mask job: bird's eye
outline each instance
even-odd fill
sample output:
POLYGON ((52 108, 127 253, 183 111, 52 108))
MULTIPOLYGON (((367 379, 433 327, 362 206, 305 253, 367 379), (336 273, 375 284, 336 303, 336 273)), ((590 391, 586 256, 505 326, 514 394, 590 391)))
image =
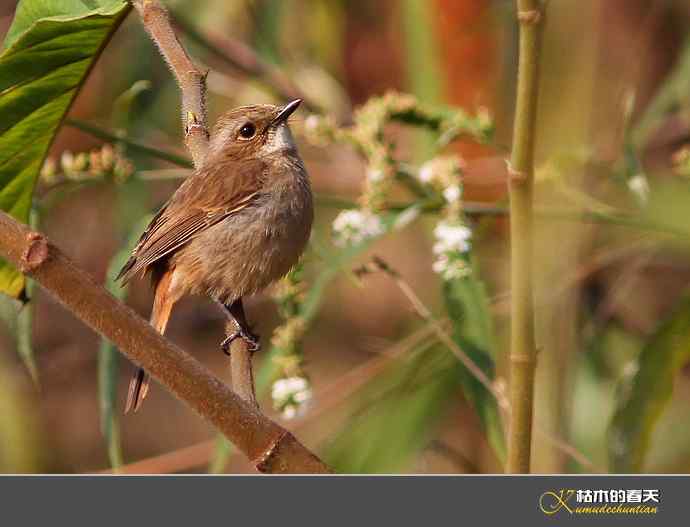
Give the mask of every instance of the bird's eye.
POLYGON ((255 126, 251 123, 245 123, 241 128, 239 132, 240 137, 244 139, 250 139, 255 135, 256 131, 256 130, 255 126))

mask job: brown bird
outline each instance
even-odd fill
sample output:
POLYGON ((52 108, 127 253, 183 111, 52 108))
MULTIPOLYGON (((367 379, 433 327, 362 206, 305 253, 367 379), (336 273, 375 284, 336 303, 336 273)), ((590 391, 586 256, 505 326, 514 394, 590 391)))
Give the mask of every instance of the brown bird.
MULTIPOLYGON (((257 292, 283 276, 296 264, 308 241, 313 219, 313 204, 309 180, 286 120, 302 102, 298 98, 284 106, 260 105, 239 107, 224 114, 213 128, 206 160, 179 188, 155 216, 141 237, 131 256, 118 275, 125 283, 138 273, 150 273, 155 293, 150 323, 160 332, 164 334, 174 303, 187 294, 206 294, 220 304, 238 329, 220 344, 225 353, 235 338, 243 338, 254 352, 258 347, 258 337, 251 332, 244 313, 242 298, 257 292)), ((148 374, 140 368, 130 383, 125 412, 139 408, 148 391, 148 374)))

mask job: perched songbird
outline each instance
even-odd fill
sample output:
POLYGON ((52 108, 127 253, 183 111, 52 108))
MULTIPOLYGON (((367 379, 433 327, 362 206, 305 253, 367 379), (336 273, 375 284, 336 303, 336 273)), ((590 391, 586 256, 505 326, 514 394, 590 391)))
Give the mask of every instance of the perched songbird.
MULTIPOLYGON (((296 148, 286 119, 300 106, 301 100, 295 100, 284 106, 260 105, 239 107, 224 114, 213 128, 206 160, 178 189, 152 220, 118 277, 125 283, 139 272, 150 274, 155 292, 151 323, 159 332, 164 333, 174 303, 187 294, 205 294, 218 302, 237 326, 237 331, 225 339, 221 345, 226 353, 235 337, 244 339, 253 350, 258 349, 258 337, 251 332, 244 315, 242 297, 257 292, 283 276, 296 264, 308 241, 313 219, 312 195, 306 170, 296 148)), ((141 368, 131 381, 125 411, 138 409, 148 390, 148 376, 141 368)))

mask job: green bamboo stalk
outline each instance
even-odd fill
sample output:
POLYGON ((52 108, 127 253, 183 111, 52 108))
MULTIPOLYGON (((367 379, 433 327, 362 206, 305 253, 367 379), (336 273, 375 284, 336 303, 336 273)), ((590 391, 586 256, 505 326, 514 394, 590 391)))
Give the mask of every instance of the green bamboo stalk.
POLYGON ((507 473, 528 473, 530 469, 530 459, 536 351, 534 329, 533 269, 533 196, 534 152, 539 79, 539 63, 543 20, 542 3, 538 0, 517 0, 518 17, 520 30, 517 93, 509 183, 511 219, 511 331, 510 370, 510 389, 511 419, 508 442, 507 473))

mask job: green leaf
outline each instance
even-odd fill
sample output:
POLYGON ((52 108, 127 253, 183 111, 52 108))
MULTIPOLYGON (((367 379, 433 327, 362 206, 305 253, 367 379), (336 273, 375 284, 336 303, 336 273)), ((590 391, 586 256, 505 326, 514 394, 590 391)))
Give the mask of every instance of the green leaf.
MULTIPOLYGON (((0 208, 26 223, 31 209, 33 191, 43 161, 63 119, 88 75, 89 70, 130 8, 123 0, 22 0, 18 6, 15 18, 5 40, 4 50, 0 56, 0 113, 3 117, 0 127, 0 208)), ((0 260, 0 291, 16 297, 20 295, 24 285, 24 276, 0 260)))
MULTIPOLYGON (((117 384, 119 373, 119 355, 116 347, 106 339, 102 339, 99 350, 98 359, 98 380, 101 429, 106 441, 111 468, 119 468, 122 464, 122 457, 117 409, 117 384)), ((124 300, 127 293, 127 286, 121 286, 116 280, 116 276, 129 257, 141 234, 152 219, 153 215, 147 215, 131 227, 129 238, 123 248, 115 254, 109 265, 105 286, 118 300, 124 300)))
POLYGON ((634 473, 642 470, 652 434, 662 412, 671 398, 675 378, 681 369, 690 359, 690 298, 686 298, 666 321, 657 330, 644 347, 637 361, 637 367, 633 374, 622 381, 617 393, 617 405, 609 428, 608 441, 608 449, 611 471, 617 473, 634 473))
MULTIPOLYGON (((460 347, 479 368, 492 380, 495 375, 493 329, 488 299, 484 285, 478 277, 478 267, 475 261, 471 274, 465 277, 443 282, 443 293, 447 309, 453 325, 453 338, 460 347)), ((460 382, 464 394, 479 416, 488 440, 500 460, 505 458, 505 441, 498 403, 488 389, 463 366, 460 366, 460 382)))
POLYGON ((324 456, 327 463, 339 473, 392 473, 415 468, 409 464, 433 437, 439 423, 453 400, 453 394, 457 392, 460 375, 458 360, 445 348, 430 341, 423 344, 409 355, 397 360, 384 372, 371 381, 362 389, 352 417, 335 436, 335 440, 327 447, 324 456))

